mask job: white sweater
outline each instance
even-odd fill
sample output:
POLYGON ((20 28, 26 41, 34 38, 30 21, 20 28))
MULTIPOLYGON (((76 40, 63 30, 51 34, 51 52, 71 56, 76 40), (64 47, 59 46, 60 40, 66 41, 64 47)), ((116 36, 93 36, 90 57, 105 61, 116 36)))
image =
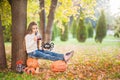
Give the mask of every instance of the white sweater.
POLYGON ((28 34, 25 36, 25 40, 26 48, 27 53, 33 52, 33 51, 37 50, 37 41, 34 40, 35 34, 28 34))

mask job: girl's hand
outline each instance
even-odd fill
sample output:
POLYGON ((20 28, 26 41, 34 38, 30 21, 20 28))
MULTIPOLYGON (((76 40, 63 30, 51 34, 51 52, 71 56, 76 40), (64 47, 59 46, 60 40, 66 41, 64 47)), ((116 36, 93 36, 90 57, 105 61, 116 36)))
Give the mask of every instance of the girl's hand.
POLYGON ((37 36, 35 36, 34 39, 34 41, 37 41, 37 36))

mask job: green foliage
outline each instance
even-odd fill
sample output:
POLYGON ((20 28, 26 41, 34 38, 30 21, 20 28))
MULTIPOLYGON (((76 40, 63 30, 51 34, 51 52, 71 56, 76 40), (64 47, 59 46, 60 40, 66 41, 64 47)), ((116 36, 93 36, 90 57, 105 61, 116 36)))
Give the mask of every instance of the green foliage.
POLYGON ((59 20, 59 21, 63 22, 61 21, 68 22, 69 22, 70 17, 73 16, 76 20, 79 16, 77 15, 79 14, 79 10, 84 9, 83 12, 85 16, 85 17, 89 17, 93 19, 95 19, 94 14, 94 8, 96 5, 96 0, 59 0, 58 3, 58 5, 56 9, 55 16, 55 21, 59 20), (80 6, 78 6, 79 4, 80 6), (81 8, 79 7, 81 6, 81 8))
POLYGON ((106 21, 104 13, 104 10, 101 10, 101 14, 97 23, 96 32, 95 41, 98 42, 102 43, 103 39, 106 35, 107 28, 106 27, 106 21))
POLYGON ((56 36, 55 33, 54 27, 53 25, 52 37, 52 41, 54 41, 56 36))
POLYGON ((74 16, 78 13, 77 10, 79 7, 77 6, 73 6, 73 4, 74 4, 72 0, 58 0, 58 5, 56 9, 55 16, 56 17, 55 20, 58 20, 62 22, 68 22, 69 21, 69 17, 73 15, 74 16))
POLYGON ((68 22, 69 21, 69 17, 72 16, 74 16, 76 19, 77 15, 75 14, 79 14, 78 10, 82 9, 78 6, 76 5, 81 5, 81 6, 84 10, 85 15, 86 17, 90 16, 88 17, 93 17, 94 13, 94 6, 96 6, 96 0, 59 0, 58 2, 58 6, 56 10, 56 14, 55 12, 56 16, 55 15, 56 19, 61 21, 68 22))
POLYGON ((63 22, 64 29, 63 33, 61 29, 61 36, 60 37, 61 41, 67 41, 68 39, 68 26, 66 22, 63 22))
POLYGON ((0 8, 0 12, 2 21, 2 25, 4 29, 3 28, 4 38, 5 43, 6 42, 10 42, 11 40, 11 23, 12 25, 11 20, 11 10, 10 5, 7 0, 2 0, 2 2, 0 4, 1 5, 0 8))
POLYGON ((81 10, 81 15, 79 21, 77 31, 77 40, 80 42, 85 42, 87 38, 87 30, 84 24, 84 16, 81 10))
POLYGON ((39 11, 40 13, 39 6, 39 0, 28 0, 27 3, 28 1, 27 6, 27 23, 28 25, 31 21, 35 21, 38 22, 39 20, 39 11))
POLYGON ((3 80, 31 80, 31 78, 34 79, 32 78, 36 79, 38 79, 32 76, 33 75, 28 75, 24 73, 25 74, 18 74, 14 72, 2 72, 4 73, 0 73, 0 79, 3 80))
MULTIPOLYGON (((74 16, 76 18, 77 13, 78 15, 78 9, 79 11, 80 7, 75 5, 76 1, 68 0, 64 1, 66 0, 59 0, 58 3, 55 14, 55 21, 59 20, 62 24, 63 20, 65 22, 69 22, 69 20, 70 16, 74 16)), ((1 5, 0 8, 0 13, 2 16, 2 26, 5 26, 6 30, 4 32, 5 41, 11 41, 11 26, 9 25, 13 24, 11 22, 11 9, 10 5, 7 0, 1 0, 2 2, 0 4, 1 5)), ((39 8, 39 0, 28 0, 27 3, 28 1, 27 8, 27 26, 31 21, 35 21, 38 22, 39 20, 39 13, 41 10, 39 8)), ((94 7, 96 3, 95 0, 89 0, 91 1, 83 0, 81 1, 77 1, 78 4, 82 4, 83 5, 82 8, 86 8, 85 9, 84 13, 87 15, 86 13, 89 13, 87 14, 92 15, 94 13, 93 8, 94 7), (87 5, 87 9, 86 7, 87 5)), ((49 13, 49 12, 51 0, 45 0, 45 4, 46 4, 44 9, 46 10, 46 17, 49 13)))
POLYGON ((58 29, 60 28, 57 28, 57 22, 55 22, 53 26, 52 33, 52 40, 53 42, 58 35, 59 35, 60 31, 58 29))
POLYGON ((71 27, 71 31, 73 38, 76 38, 76 34, 77 26, 77 20, 73 19, 72 26, 71 27))
POLYGON ((86 25, 88 33, 88 38, 92 38, 93 36, 93 28, 91 22, 87 23, 86 25))
POLYGON ((2 31, 4 31, 4 41, 7 42, 11 42, 11 35, 12 37, 11 30, 11 25, 6 25, 5 28, 6 29, 2 31))
POLYGON ((0 4, 0 11, 2 22, 2 26, 10 25, 11 23, 11 9, 10 5, 7 0, 2 0, 2 2, 0 4))
POLYGON ((84 17, 87 18, 88 17, 95 20, 96 19, 94 15, 95 13, 96 0, 77 0, 79 1, 75 3, 78 4, 80 4, 80 8, 81 6, 80 10, 83 9, 84 17))
POLYGON ((120 38, 120 16, 116 18, 115 23, 116 21, 115 28, 115 32, 114 37, 120 38))

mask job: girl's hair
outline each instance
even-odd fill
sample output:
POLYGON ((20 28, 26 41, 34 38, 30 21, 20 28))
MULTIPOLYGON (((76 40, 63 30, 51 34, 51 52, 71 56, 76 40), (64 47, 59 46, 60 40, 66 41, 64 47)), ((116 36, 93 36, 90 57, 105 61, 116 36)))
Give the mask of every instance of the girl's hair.
POLYGON ((30 23, 26 32, 26 34, 31 34, 32 32, 32 27, 33 25, 37 25, 37 23, 35 23, 34 21, 30 23))

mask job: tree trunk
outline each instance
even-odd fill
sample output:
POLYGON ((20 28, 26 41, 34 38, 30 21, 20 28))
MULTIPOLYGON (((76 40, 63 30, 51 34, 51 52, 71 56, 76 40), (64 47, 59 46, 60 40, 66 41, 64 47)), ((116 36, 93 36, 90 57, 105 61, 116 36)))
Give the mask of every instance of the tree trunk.
POLYGON ((45 40, 45 42, 50 42, 51 41, 52 31, 52 26, 54 18, 55 8, 56 10, 57 2, 59 0, 52 0, 49 13, 48 17, 48 21, 46 29, 45 40))
POLYGON ((24 39, 26 27, 27 25, 26 26, 27 20, 27 0, 12 0, 11 4, 12 16, 12 62, 11 66, 12 70, 15 70, 16 66, 16 61, 21 60, 23 60, 24 64, 26 61, 26 54, 24 48, 25 44, 24 43, 24 39))
POLYGON ((44 0, 39 0, 40 2, 40 10, 41 10, 39 14, 40 16, 40 30, 42 38, 42 41, 45 41, 45 11, 44 4, 44 0))
POLYGON ((1 14, 0 17, 0 69, 4 69, 7 68, 6 56, 5 51, 4 41, 3 34, 2 23, 1 18, 1 14))

